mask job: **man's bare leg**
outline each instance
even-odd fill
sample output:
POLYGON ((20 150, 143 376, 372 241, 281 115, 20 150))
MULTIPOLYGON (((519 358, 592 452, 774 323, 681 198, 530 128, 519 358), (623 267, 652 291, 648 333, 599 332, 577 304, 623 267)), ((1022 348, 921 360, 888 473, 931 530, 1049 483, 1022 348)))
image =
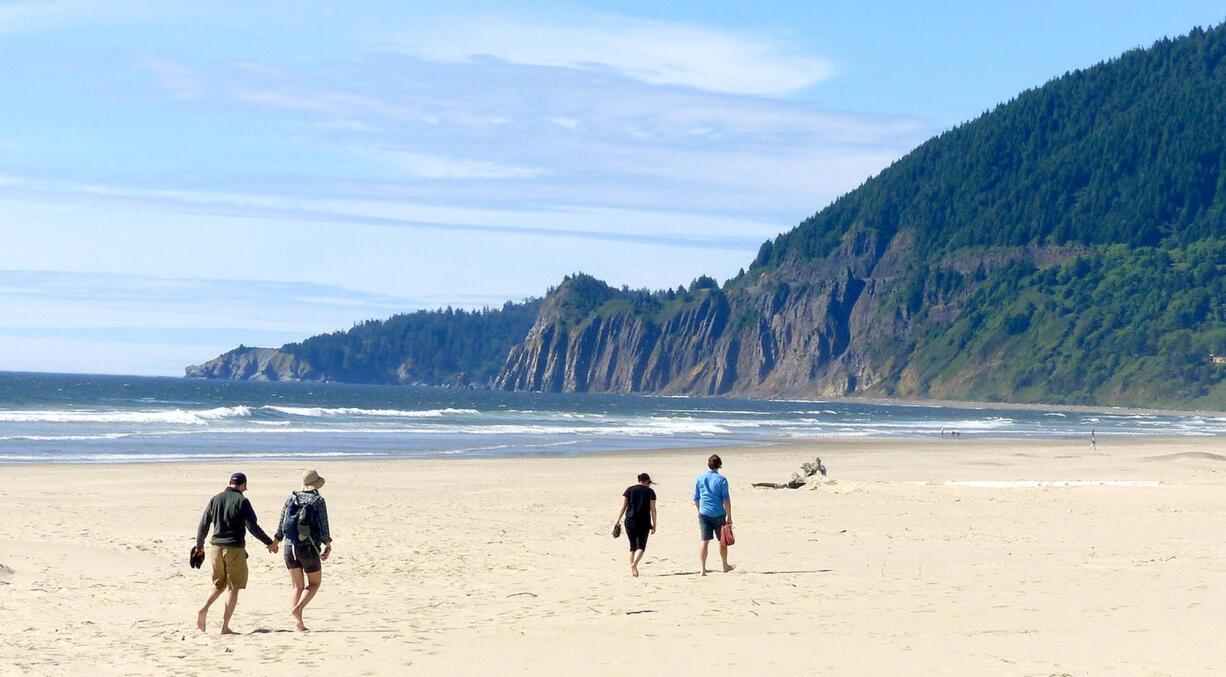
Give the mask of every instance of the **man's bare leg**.
POLYGON ((212 605, 224 591, 224 588, 214 588, 206 600, 205 604, 198 612, 197 626, 202 633, 206 630, 206 623, 208 611, 212 605))
POLYGON ((706 561, 707 562, 708 549, 709 541, 705 540, 701 544, 700 549, 701 575, 706 577, 707 573, 706 561))
POLYGON ((728 563, 727 554, 728 556, 728 546, 721 540, 719 549, 723 567, 725 573, 729 572, 735 568, 735 566, 728 563))
POLYGON ((304 594, 291 613, 295 617, 297 629, 303 631, 307 629, 302 618, 302 613, 305 608, 317 593, 321 583, 321 577, 322 571, 306 574, 307 587, 304 594))
POLYGON ((238 634, 230 629, 229 624, 238 602, 239 591, 231 586, 230 593, 224 606, 223 625, 221 631, 221 635, 238 634))

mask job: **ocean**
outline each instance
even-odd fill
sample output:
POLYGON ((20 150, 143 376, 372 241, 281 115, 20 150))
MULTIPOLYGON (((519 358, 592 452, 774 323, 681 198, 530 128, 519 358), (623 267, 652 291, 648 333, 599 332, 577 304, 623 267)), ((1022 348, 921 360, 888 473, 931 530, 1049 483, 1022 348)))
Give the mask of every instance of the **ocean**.
POLYGON ((883 437, 935 437, 957 429, 963 441, 977 437, 1088 438, 1092 428, 1100 435, 1226 435, 1226 417, 1128 413, 1092 413, 993 406, 960 407, 847 402, 522 393, 415 387, 309 383, 262 383, 120 376, 0 373, 0 463, 101 463, 251 459, 353 459, 554 455, 763 443, 810 438, 883 437))

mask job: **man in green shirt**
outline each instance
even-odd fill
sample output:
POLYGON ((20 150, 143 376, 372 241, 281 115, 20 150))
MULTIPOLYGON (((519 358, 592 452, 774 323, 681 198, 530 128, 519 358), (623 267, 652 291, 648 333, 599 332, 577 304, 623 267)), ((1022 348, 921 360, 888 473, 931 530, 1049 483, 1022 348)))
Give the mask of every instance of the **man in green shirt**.
POLYGON ((277 553, 278 545, 259 527, 253 507, 243 494, 247 489, 247 477, 240 472, 232 475, 226 489, 212 497, 201 518, 197 531, 196 554, 204 554, 204 540, 211 526, 213 534, 208 552, 214 587, 198 615, 198 629, 205 632, 207 614, 211 606, 228 586, 230 593, 225 605, 221 634, 236 634, 228 626, 237 604, 239 591, 246 587, 248 575, 245 535, 247 530, 267 546, 270 553, 277 553))

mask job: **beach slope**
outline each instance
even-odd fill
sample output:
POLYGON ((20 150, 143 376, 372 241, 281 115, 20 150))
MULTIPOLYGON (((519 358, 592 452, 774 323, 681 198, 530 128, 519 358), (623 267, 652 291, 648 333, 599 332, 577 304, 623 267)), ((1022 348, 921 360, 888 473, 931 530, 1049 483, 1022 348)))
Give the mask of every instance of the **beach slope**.
POLYGON ((1083 442, 859 440, 720 450, 731 485, 737 536, 731 574, 696 575, 697 527, 689 491, 710 450, 546 458, 327 463, 321 466, 336 548, 319 595, 306 612, 310 634, 295 633, 288 611, 290 587, 282 561, 249 540, 251 580, 232 623, 239 636, 219 637, 220 603, 203 635, 192 624, 209 586, 207 573, 188 569, 185 558, 202 508, 234 469, 248 473, 253 504, 270 533, 283 499, 302 473, 298 463, 6 466, 0 498, 4 521, 0 561, 0 667, 25 674, 209 674, 236 667, 255 674, 524 674, 774 674, 1186 674, 1220 669, 1226 653, 1217 635, 1223 574, 1221 536, 1226 530, 1226 442, 1215 439, 1100 439, 1096 452, 1083 442), (628 575, 625 540, 608 535, 624 489, 643 470, 658 480, 660 525, 636 580, 628 575), (753 489, 752 481, 786 481, 800 463, 820 454, 831 474, 797 490, 753 489))

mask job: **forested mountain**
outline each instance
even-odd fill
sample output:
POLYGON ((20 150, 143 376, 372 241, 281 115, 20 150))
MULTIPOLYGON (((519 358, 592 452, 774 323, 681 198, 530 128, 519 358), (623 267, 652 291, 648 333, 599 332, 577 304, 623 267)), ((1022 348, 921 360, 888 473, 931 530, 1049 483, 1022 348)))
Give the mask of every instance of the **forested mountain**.
POLYGON ((1226 234, 1226 67, 1226 24, 1207 31, 1199 29, 1180 39, 1163 39, 1148 49, 1130 51, 1112 61, 1066 75, 1027 92, 972 121, 937 136, 794 229, 763 245, 753 268, 771 267, 790 259, 814 259, 826 256, 849 231, 862 227, 880 231, 884 241, 905 228, 914 231, 921 255, 925 258, 975 246, 1082 243, 1087 245, 1120 243, 1135 246, 1179 245, 1226 234))
MULTIPOLYGON (((1067 73, 929 141, 785 234, 765 243, 747 270, 720 287, 707 277, 681 290, 651 292, 614 289, 586 275, 568 277, 540 303, 533 326, 512 343, 491 385, 508 389, 818 397, 856 394, 1094 404, 1226 406, 1226 367, 1210 358, 1226 349, 1226 25, 1159 42, 1088 69, 1067 73)), ((354 364, 345 374, 367 374, 354 364)))
POLYGON ((356 383, 453 385, 487 385, 503 364, 510 348, 522 340, 537 317, 540 301, 535 299, 519 303, 506 303, 501 308, 470 311, 449 308, 401 314, 384 320, 367 320, 348 330, 319 335, 297 343, 286 344, 278 350, 240 347, 202 365, 187 368, 187 375, 191 377, 261 380, 323 380, 356 383))

